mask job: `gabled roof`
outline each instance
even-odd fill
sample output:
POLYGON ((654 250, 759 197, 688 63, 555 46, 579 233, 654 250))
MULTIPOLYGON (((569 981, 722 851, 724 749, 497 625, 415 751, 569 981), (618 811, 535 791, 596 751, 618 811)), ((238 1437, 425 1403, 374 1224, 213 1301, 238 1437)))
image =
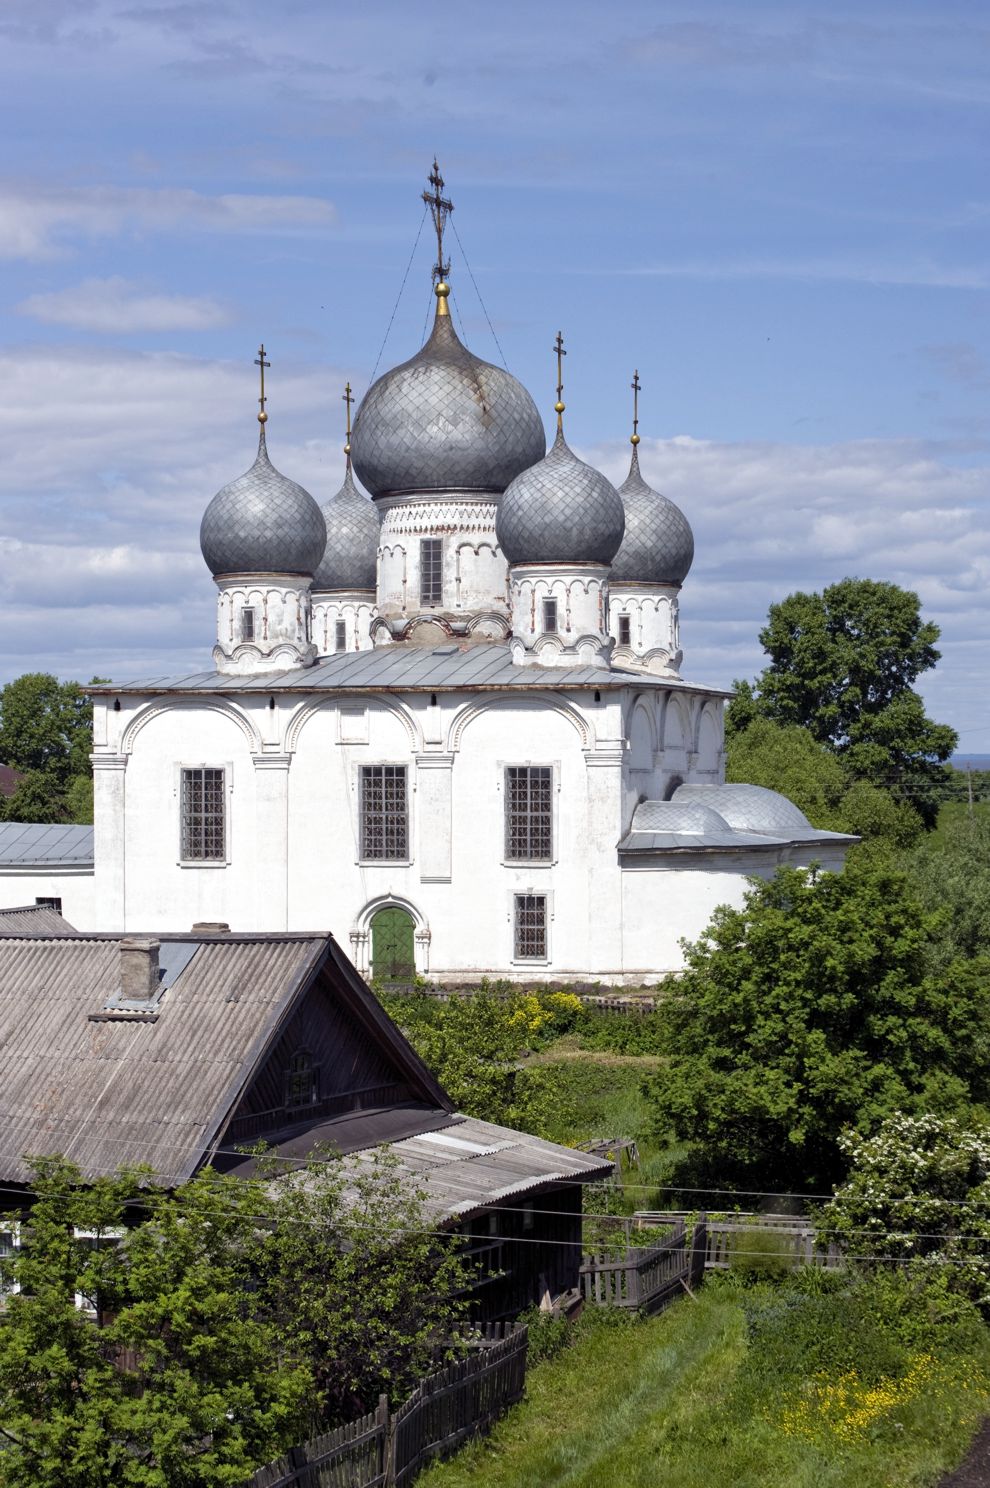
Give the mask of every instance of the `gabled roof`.
POLYGON ((0 822, 0 868, 12 865, 23 867, 55 865, 60 866, 92 866, 94 859, 94 829, 92 825, 63 824, 39 824, 12 822, 0 822))
POLYGON ((0 908, 0 937, 16 934, 27 934, 37 936, 55 936, 72 935, 76 933, 74 927, 55 910, 45 905, 33 904, 25 906, 6 908, 0 908))
POLYGON ((77 1163, 88 1178, 111 1173, 125 1165, 148 1164, 166 1186, 185 1181, 211 1154, 242 1095, 291 1012, 318 973, 326 968, 349 1011, 390 1055, 420 1099, 435 1110, 451 1111, 446 1096, 329 935, 160 936, 164 991, 151 1013, 106 1012, 120 991, 120 938, 101 936, 19 936, 0 939, 0 1181, 24 1183, 30 1178, 23 1156, 60 1153, 77 1163))

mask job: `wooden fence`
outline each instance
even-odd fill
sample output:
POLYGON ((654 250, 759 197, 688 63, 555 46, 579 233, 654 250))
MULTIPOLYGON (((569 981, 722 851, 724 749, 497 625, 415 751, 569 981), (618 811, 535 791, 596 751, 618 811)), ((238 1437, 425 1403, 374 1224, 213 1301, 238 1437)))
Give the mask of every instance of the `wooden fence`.
POLYGON ((313 1439, 253 1473, 244 1488, 405 1488, 429 1459, 451 1453, 470 1436, 486 1431, 507 1408, 521 1398, 525 1386, 527 1331, 524 1326, 513 1331, 490 1329, 472 1339, 473 1353, 425 1379, 393 1414, 385 1396, 381 1397, 377 1410, 335 1431, 313 1439))
MULTIPOLYGON (((790 1267, 814 1265, 833 1270, 844 1264, 841 1249, 833 1243, 823 1246, 817 1243, 815 1224, 806 1216, 758 1214, 706 1217, 707 1242, 704 1263, 705 1269, 729 1269, 734 1253, 741 1252, 755 1260, 777 1261, 790 1267)), ((644 1227, 657 1225, 668 1226, 682 1217, 669 1212, 642 1211, 634 1215, 634 1223, 644 1227)))
POLYGON ((683 1219, 677 1219, 670 1226, 670 1234, 653 1246, 631 1247, 618 1254, 606 1252, 587 1256, 581 1268, 581 1280, 584 1299, 597 1304, 650 1313, 656 1312, 676 1297, 698 1285, 703 1276, 708 1245, 707 1228, 703 1220, 689 1229, 683 1219))
POLYGON ((460 999, 470 999, 483 993, 502 1000, 508 1000, 523 992, 536 991, 543 993, 563 991, 575 996, 586 1006, 607 1012, 624 1013, 652 1013, 661 1003, 663 995, 647 992, 624 995, 620 992, 609 994, 582 992, 575 986, 544 985, 535 983, 503 988, 483 987, 479 984, 448 986, 390 983, 382 989, 390 996, 408 996, 427 997, 444 1002, 460 999))

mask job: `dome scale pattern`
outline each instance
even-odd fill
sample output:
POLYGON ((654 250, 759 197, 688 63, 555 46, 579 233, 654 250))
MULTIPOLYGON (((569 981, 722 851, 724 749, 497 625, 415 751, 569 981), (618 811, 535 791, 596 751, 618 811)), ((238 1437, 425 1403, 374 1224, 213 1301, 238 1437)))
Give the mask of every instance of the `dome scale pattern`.
POLYGON ((211 500, 201 522, 200 547, 211 574, 260 573, 312 575, 323 556, 326 544, 326 530, 322 513, 312 496, 302 487, 275 469, 268 457, 264 429, 262 425, 257 458, 249 470, 222 488, 211 500))
POLYGON ((634 446, 629 475, 619 489, 625 512, 625 535, 612 567, 611 581, 681 585, 689 571, 694 557, 694 540, 692 530, 685 516, 673 502, 650 487, 640 474, 637 450, 634 446))
POLYGON ((498 507, 495 535, 509 564, 544 563, 611 563, 622 541, 624 528, 623 504, 619 494, 605 476, 576 457, 559 431, 554 445, 543 460, 518 476, 504 493, 498 507))
POLYGON ((374 496, 419 492, 503 491, 516 475, 543 458, 546 450, 545 430, 533 399, 521 383, 507 372, 476 357, 461 342, 441 301, 430 338, 413 358, 384 374, 368 390, 358 410, 351 436, 352 459, 357 477, 374 496))
POLYGON ((345 590, 375 590, 377 581, 377 555, 380 538, 379 514, 371 501, 356 487, 349 465, 341 489, 322 509, 327 534, 325 553, 314 576, 313 592, 345 590))

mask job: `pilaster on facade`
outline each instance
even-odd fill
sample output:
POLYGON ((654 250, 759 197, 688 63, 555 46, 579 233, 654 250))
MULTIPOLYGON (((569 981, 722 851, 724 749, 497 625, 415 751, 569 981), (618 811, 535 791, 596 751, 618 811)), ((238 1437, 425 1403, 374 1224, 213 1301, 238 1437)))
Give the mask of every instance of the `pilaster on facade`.
POLYGON ((255 818, 256 822, 253 876, 255 887, 255 925, 266 930, 288 930, 289 814, 289 773, 292 757, 289 753, 251 753, 255 775, 255 818))

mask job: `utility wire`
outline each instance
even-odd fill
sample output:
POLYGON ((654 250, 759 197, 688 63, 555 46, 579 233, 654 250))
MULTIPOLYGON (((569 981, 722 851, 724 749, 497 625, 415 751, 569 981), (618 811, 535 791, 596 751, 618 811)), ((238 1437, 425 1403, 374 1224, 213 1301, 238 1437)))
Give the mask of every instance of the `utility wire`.
POLYGON ((504 367, 508 371, 507 363, 503 351, 471 267, 469 261, 458 234, 455 222, 451 216, 449 221, 462 256, 497 348, 504 367))
POLYGON ((427 214, 428 208, 424 205, 424 210, 413 247, 386 330, 371 377, 370 382, 374 382, 405 286, 415 255, 427 214))

